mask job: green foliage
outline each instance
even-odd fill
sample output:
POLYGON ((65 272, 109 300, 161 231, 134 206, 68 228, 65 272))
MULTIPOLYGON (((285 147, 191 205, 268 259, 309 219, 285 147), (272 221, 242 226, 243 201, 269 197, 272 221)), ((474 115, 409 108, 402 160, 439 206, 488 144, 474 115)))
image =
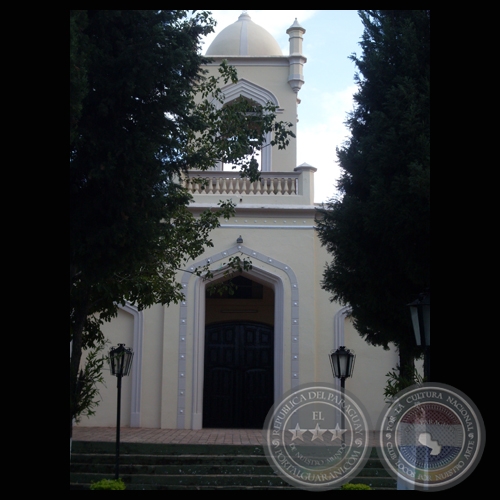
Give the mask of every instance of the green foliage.
POLYGON ((386 374, 388 378, 384 391, 384 396, 388 402, 401 391, 406 388, 416 384, 420 385, 424 383, 425 379, 419 374, 416 368, 407 367, 402 370, 399 366, 386 374))
POLYGON ((343 146, 336 151, 342 173, 338 184, 339 194, 318 211, 318 230, 321 241, 334 258, 324 271, 321 287, 332 293, 332 299, 351 306, 354 325, 367 342, 387 348, 391 341, 397 345, 404 364, 411 364, 420 351, 415 345, 407 304, 430 285, 430 11, 360 11, 365 29, 361 44, 363 51, 362 57, 351 56, 359 71, 356 75, 358 90, 354 97, 357 106, 346 120, 352 135, 343 146))
MULTIPOLYGON (((70 422, 81 408, 76 395, 80 394, 78 378, 82 350, 96 348, 102 341, 101 325, 117 315, 118 306, 130 302, 142 309, 156 303, 167 304, 179 302, 183 297, 181 285, 177 281, 177 272, 213 245, 209 233, 220 225, 220 219, 232 217, 235 205, 227 201, 196 216, 187 208, 193 198, 182 183, 191 169, 206 170, 221 160, 241 166, 242 174, 258 179, 254 155, 262 147, 267 131, 273 131, 273 144, 280 148, 285 147, 291 134, 290 124, 276 121, 275 108, 243 100, 228 106, 220 106, 224 99, 220 87, 237 80, 236 70, 223 62, 217 76, 208 76, 201 66, 209 60, 199 54, 200 37, 213 31, 214 22, 206 12, 142 10, 72 10, 70 16, 70 337, 73 342, 70 366, 70 422)), ((206 267, 196 271, 200 276, 209 271, 206 267)))
POLYGON ((82 101, 88 91, 86 65, 86 37, 82 34, 87 24, 87 13, 83 10, 77 10, 75 11, 70 11, 70 143, 74 143, 77 138, 77 124, 81 114, 82 106, 82 101))
POLYGON ((346 483, 341 486, 341 490, 371 490, 371 487, 368 485, 360 483, 346 483))
POLYGON ((125 490, 126 488, 124 483, 122 479, 114 480, 103 479, 96 482, 92 482, 90 486, 90 490, 125 490))
POLYGON ((80 422, 82 416, 90 417, 95 414, 95 409, 98 405, 99 389, 100 384, 104 384, 102 369, 108 358, 107 355, 101 355, 108 342, 103 340, 94 348, 90 349, 84 363, 84 367, 80 369, 77 378, 75 388, 75 392, 70 392, 70 408, 74 415, 75 422, 80 422))

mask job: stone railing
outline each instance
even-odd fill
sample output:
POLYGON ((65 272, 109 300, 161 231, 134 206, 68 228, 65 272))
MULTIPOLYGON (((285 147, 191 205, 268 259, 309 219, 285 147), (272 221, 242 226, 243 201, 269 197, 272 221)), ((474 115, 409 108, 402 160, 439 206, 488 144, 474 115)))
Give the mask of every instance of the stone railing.
POLYGON ((248 179, 240 177, 238 172, 219 171, 209 172, 199 172, 191 171, 189 178, 184 179, 184 185, 192 195, 262 195, 291 196, 299 194, 299 182, 300 172, 262 172, 260 180, 255 182, 250 182, 248 179))

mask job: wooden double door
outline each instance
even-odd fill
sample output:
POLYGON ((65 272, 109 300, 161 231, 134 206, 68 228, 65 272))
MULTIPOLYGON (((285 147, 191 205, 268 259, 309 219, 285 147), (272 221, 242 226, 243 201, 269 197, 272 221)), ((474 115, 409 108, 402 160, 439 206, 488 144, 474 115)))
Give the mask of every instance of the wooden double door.
POLYGON ((262 428, 267 414, 273 403, 274 387, 274 327, 261 323, 239 322, 213 324, 206 327, 205 342, 203 407, 203 427, 222 428, 262 428))

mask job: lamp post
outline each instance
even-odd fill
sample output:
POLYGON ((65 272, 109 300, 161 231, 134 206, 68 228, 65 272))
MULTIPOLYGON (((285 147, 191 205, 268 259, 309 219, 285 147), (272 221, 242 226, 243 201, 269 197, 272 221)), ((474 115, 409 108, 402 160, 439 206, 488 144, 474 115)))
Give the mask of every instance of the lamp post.
MULTIPOLYGON (((345 391, 345 379, 352 376, 355 358, 354 352, 344 347, 346 346, 341 346, 336 350, 330 352, 329 357, 334 377, 339 378, 341 382, 341 391, 343 399, 345 399, 344 395, 345 391)), ((344 430, 344 414, 341 410, 341 426, 344 430)), ((344 441, 345 437, 343 432, 342 437, 342 446, 344 446, 344 441)))
POLYGON ((117 413, 116 436, 116 450, 115 473, 115 479, 119 479, 119 460, 120 438, 120 422, 121 400, 121 381, 123 376, 129 375, 132 363, 133 355, 132 349, 125 347, 125 344, 118 344, 118 346, 110 349, 108 358, 111 372, 111 374, 117 377, 117 413))
POLYGON ((417 299, 409 304, 416 342, 417 346, 422 346, 424 350, 424 377, 426 382, 430 382, 430 292, 426 292, 419 295, 417 299))

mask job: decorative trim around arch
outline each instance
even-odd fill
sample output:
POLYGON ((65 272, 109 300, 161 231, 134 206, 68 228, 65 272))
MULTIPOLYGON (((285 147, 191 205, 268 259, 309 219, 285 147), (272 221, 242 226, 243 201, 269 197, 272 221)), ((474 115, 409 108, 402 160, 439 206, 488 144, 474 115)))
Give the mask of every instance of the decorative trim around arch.
MULTIPOLYGON (((241 96, 243 96, 256 102, 261 105, 265 105, 270 102, 279 108, 279 102, 275 94, 265 88, 245 79, 241 79, 235 84, 231 84, 226 86, 221 89, 225 98, 224 103, 229 102, 241 96)), ((220 104, 221 107, 224 104, 220 104)))
MULTIPOLYGON (((250 257, 253 262, 261 261, 274 268, 284 271, 288 278, 291 292, 291 374, 291 387, 299 386, 299 290, 296 275, 288 265, 241 245, 237 245, 194 264, 185 272, 181 281, 186 298, 188 294, 188 287, 192 272, 196 267, 208 263, 212 264, 227 258, 236 253, 241 253, 250 257)), ((204 349, 205 315, 205 288, 208 283, 199 278, 195 281, 194 302, 188 313, 194 318, 193 347, 193 373, 191 429, 202 429, 204 349)), ((283 393, 284 325, 285 286, 281 277, 254 265, 251 271, 243 273, 248 276, 273 287, 275 292, 275 323, 274 327, 275 335, 274 394, 279 396, 283 393)), ((177 413, 177 428, 184 428, 186 404, 185 398, 186 392, 186 347, 188 308, 187 299, 181 302, 179 325, 179 358, 177 413)), ((215 273, 214 280, 220 278, 224 270, 222 269, 215 273)))
POLYGON ((134 353, 134 357, 132 365, 131 378, 131 392, 130 427, 140 427, 141 417, 141 403, 142 369, 142 352, 144 325, 143 312, 138 310, 136 306, 127 303, 123 306, 121 305, 117 306, 124 311, 132 315, 134 319, 133 336, 133 344, 132 348, 134 353))
POLYGON ((334 319, 334 342, 333 349, 336 349, 342 345, 344 345, 345 337, 344 333, 345 331, 345 319, 351 311, 351 306, 344 306, 335 314, 334 319))

